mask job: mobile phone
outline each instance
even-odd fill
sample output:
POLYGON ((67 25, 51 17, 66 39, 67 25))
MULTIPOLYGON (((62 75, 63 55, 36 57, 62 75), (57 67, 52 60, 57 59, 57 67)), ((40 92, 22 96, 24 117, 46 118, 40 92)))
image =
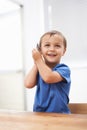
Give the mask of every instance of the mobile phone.
POLYGON ((39 48, 38 42, 36 47, 39 51, 40 50, 40 46, 39 48))

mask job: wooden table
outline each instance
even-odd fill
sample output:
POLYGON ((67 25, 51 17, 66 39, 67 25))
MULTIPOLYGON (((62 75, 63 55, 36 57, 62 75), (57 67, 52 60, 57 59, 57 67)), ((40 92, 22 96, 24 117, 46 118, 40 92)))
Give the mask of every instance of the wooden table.
POLYGON ((0 130, 87 130, 87 115, 85 114, 68 114, 70 115, 64 114, 48 113, 40 113, 28 112, 24 112, 8 111, 0 111, 0 130))

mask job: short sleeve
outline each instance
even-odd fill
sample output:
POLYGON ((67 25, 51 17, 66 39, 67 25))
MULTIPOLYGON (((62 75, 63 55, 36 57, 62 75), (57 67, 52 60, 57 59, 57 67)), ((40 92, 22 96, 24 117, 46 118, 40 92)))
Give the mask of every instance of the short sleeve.
POLYGON ((70 69, 67 65, 63 64, 59 64, 53 69, 56 71, 67 81, 65 82, 70 82, 70 77, 71 73, 70 69))

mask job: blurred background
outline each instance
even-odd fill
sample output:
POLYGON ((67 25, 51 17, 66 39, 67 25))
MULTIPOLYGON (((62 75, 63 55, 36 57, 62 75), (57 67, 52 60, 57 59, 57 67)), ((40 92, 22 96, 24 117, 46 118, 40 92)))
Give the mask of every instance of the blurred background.
POLYGON ((21 111, 25 110, 28 111, 32 111, 33 104, 35 91, 36 88, 30 89, 26 89, 24 85, 24 79, 30 68, 32 67, 33 63, 31 52, 34 47, 36 47, 37 42, 38 43, 41 36, 44 32, 51 30, 58 30, 62 32, 65 36, 67 40, 68 48, 67 46, 67 51, 61 62, 63 62, 67 64, 71 69, 71 81, 72 79, 70 94, 70 102, 75 103, 87 103, 87 82, 86 84, 87 76, 87 13, 86 15, 87 9, 87 0, 37 0, 39 1, 33 0, 0 0, 0 109, 16 110, 21 111))

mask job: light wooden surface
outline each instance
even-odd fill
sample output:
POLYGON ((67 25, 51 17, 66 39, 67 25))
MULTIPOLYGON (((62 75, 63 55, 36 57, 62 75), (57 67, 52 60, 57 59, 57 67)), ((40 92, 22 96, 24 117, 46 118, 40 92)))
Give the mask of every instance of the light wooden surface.
POLYGON ((71 103, 70 102, 69 107, 71 111, 71 113, 76 114, 87 114, 87 103, 71 103))
POLYGON ((50 113, 41 113, 25 112, 18 112, 10 111, 12 112, 8 111, 6 112, 0 111, 0 130, 87 130, 87 115, 85 114, 58 114, 54 113, 56 114, 50 113))

